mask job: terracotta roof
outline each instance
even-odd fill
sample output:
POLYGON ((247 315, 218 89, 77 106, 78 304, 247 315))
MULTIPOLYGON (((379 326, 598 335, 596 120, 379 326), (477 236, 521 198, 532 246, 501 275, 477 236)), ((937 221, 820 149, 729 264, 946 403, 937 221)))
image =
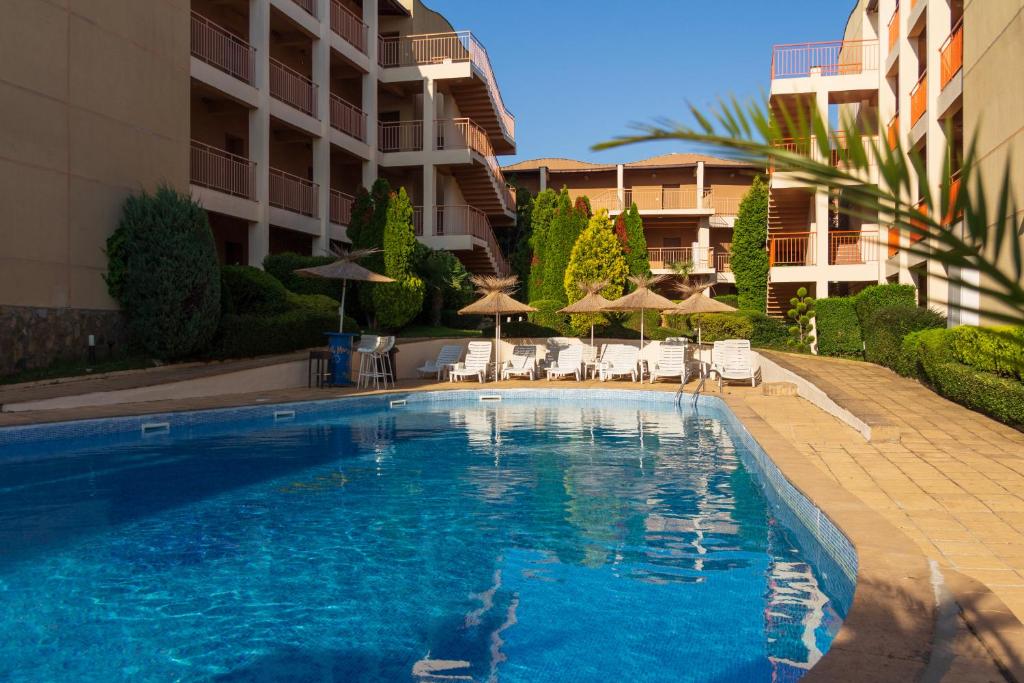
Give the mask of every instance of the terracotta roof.
MULTIPOLYGON (((706 165, 723 166, 752 167, 744 162, 693 153, 669 153, 623 164, 627 168, 636 168, 690 166, 694 165, 699 161, 704 161, 706 165)), ((534 171, 545 165, 550 171, 583 171, 612 170, 616 169, 616 164, 602 164, 555 157, 549 157, 522 161, 501 167, 505 172, 526 171, 534 171)))

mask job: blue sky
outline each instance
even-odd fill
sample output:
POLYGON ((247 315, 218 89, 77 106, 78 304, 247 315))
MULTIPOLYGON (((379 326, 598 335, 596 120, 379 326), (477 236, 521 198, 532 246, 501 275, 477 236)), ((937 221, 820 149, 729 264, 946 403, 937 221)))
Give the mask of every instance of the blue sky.
POLYGON ((783 0, 777 3, 752 0, 625 0, 515 0, 425 0, 427 5, 445 15, 457 30, 470 30, 487 46, 506 104, 516 117, 518 156, 501 158, 502 163, 542 156, 558 156, 615 163, 685 149, 675 143, 653 143, 596 153, 589 146, 628 131, 628 123, 663 117, 682 118, 688 101, 705 108, 721 96, 761 97, 768 87, 772 44, 840 39, 854 0, 783 0))

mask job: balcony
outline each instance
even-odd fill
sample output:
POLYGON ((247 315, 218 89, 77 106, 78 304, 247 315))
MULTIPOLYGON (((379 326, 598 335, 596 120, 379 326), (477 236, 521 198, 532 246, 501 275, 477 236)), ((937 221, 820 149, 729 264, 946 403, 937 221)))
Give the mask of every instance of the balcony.
POLYGON ((411 121, 379 122, 378 127, 378 143, 379 151, 385 153, 423 151, 423 120, 409 120, 411 121))
POLYGON ((899 145, 899 131, 900 115, 898 110, 887 125, 887 140, 890 150, 895 150, 899 145))
POLYGON ((254 85, 254 75, 255 49, 244 40, 197 13, 193 12, 191 16, 191 54, 198 59, 250 85, 254 85))
POLYGON ((798 266, 815 265, 815 255, 814 242, 815 234, 811 232, 789 232, 771 234, 768 239, 769 257, 769 263, 771 267, 782 266, 798 266))
POLYGON ((466 200, 476 206, 497 212, 504 210, 515 212, 515 198, 513 192, 507 185, 490 140, 485 130, 470 119, 465 117, 456 119, 436 121, 434 146, 436 150, 447 150, 468 149, 478 154, 483 161, 489 175, 487 184, 493 192, 488 192, 478 178, 465 178, 471 173, 465 169, 457 169, 453 172, 459 178, 466 200), (494 207, 493 193, 497 194, 500 206, 494 207), (487 197, 477 197, 481 189, 487 197))
MULTIPOLYGON (((626 189, 624 193, 624 203, 627 207, 636 202, 639 211, 668 211, 692 209, 697 209, 697 186, 669 188, 644 188, 626 189)), ((710 188, 705 188, 705 197, 710 196, 710 188)))
POLYGON ((332 223, 343 225, 349 225, 351 218, 351 214, 354 198, 355 197, 331 188, 329 202, 329 218, 332 223))
MULTIPOLYGON (((435 207, 435 237, 467 236, 479 241, 472 243, 472 249, 460 249, 458 244, 448 243, 441 245, 456 253, 471 272, 490 272, 502 275, 510 272, 509 266, 497 242, 489 220, 486 214, 478 208, 467 205, 444 205, 435 207)), ((414 232, 419 237, 423 237, 422 207, 415 207, 414 212, 414 232)))
POLYGON ((927 72, 921 74, 917 83, 910 93, 911 109, 911 126, 915 125, 927 110, 927 72))
POLYGON ((863 264, 876 259, 871 258, 873 244, 866 234, 860 231, 829 231, 829 264, 837 265, 863 264))
POLYGON ((963 214, 963 210, 957 204, 961 187, 961 171, 959 169, 952 174, 950 179, 949 196, 947 211, 944 220, 944 225, 950 225, 961 218, 963 214))
POLYGON ((709 270, 715 264, 713 247, 700 247, 696 248, 692 247, 660 247, 648 248, 648 258, 651 270, 667 270, 672 269, 674 264, 688 263, 692 264, 695 270, 709 270))
POLYGON ((940 48, 940 87, 945 88, 957 73, 961 71, 963 63, 963 25, 961 19, 940 48))
POLYGON ((715 263, 717 272, 731 272, 731 254, 728 252, 720 252, 716 255, 716 259, 715 263))
POLYGON ((368 40, 368 28, 360 17, 336 0, 332 0, 330 10, 330 24, 331 30, 362 53, 366 55, 368 40))
POLYGON ((271 58, 269 76, 269 90, 271 96, 315 118, 317 117, 317 85, 308 78, 283 63, 271 58))
POLYGON ((256 183, 255 173, 256 163, 244 157, 239 156, 192 139, 190 155, 190 179, 192 184, 216 190, 233 196, 254 200, 256 183))
POLYGON ((269 180, 269 202, 271 206, 283 209, 314 218, 318 217, 318 201, 319 187, 317 183, 311 181, 278 169, 271 168, 269 180))
POLYGON ((888 48, 890 52, 896 47, 899 36, 899 30, 900 8, 898 2, 888 24, 888 48))
POLYGON ((316 8, 316 0, 291 0, 296 4, 313 17, 317 17, 316 8))
POLYGON ((775 80, 816 76, 838 76, 864 73, 868 71, 877 71, 879 67, 878 40, 850 40, 778 45, 773 47, 771 78, 775 80))
POLYGON ((367 115, 361 109, 332 93, 330 97, 330 126, 361 141, 366 141, 366 135, 367 115))
MULTIPOLYGON (((515 139, 515 119, 505 106, 486 49, 468 30, 449 33, 425 34, 379 38, 379 65, 386 68, 435 65, 468 62, 484 83, 489 97, 493 103, 498 122, 505 136, 510 140, 515 139)), ((466 106, 461 106, 463 113, 469 114, 479 121, 483 120, 482 115, 469 110, 466 106)))

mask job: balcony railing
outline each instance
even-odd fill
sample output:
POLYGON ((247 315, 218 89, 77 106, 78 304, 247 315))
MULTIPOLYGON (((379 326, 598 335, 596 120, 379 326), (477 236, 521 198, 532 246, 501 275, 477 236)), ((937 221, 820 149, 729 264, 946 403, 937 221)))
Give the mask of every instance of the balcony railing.
POLYGON ((367 54, 368 28, 359 16, 336 0, 332 0, 330 10, 330 26, 333 31, 362 53, 367 54))
POLYGON ((887 141, 890 149, 895 150, 899 144, 899 129, 900 115, 898 110, 887 125, 887 141))
POLYGON ((331 93, 330 100, 330 123, 332 127, 361 141, 366 141, 367 114, 354 105, 331 93))
POLYGON ((862 40, 834 41, 777 45, 773 47, 771 79, 799 78, 813 75, 830 76, 855 74, 878 70, 878 40, 862 40))
POLYGON ((470 149, 481 155, 495 181, 506 207, 515 208, 515 200, 511 190, 507 186, 503 173, 494 153, 493 147, 485 130, 470 119, 464 117, 455 119, 436 121, 435 138, 435 149, 439 150, 454 149, 470 149))
POLYGON ((704 199, 705 209, 709 206, 714 209, 715 213, 726 215, 734 215, 738 214, 741 198, 737 197, 718 196, 713 193, 704 199))
POLYGON ((294 0, 292 1, 312 16, 317 18, 316 7, 316 0, 294 0))
POLYGON ((808 232, 792 232, 790 233, 779 233, 769 236, 768 242, 770 266, 792 266, 815 265, 814 233, 808 232))
POLYGON ((423 206, 413 207, 413 221, 414 233, 417 237, 423 235, 423 206))
MULTIPOLYGON (((911 243, 916 243, 924 238, 924 232, 927 228, 927 223, 921 220, 917 220, 911 216, 909 223, 918 230, 910 230, 910 239, 911 243)), ((922 197, 915 205, 913 211, 923 217, 928 218, 930 214, 927 201, 922 197)))
POLYGON ((288 210, 307 216, 318 217, 317 202, 319 190, 318 184, 311 181, 278 169, 269 168, 269 202, 271 206, 288 210))
POLYGON ((193 184, 247 199, 255 199, 255 173, 256 163, 246 158, 192 139, 190 157, 190 179, 193 184))
POLYGON ((958 169, 951 175, 949 193, 949 198, 948 207, 943 224, 950 225, 961 218, 963 213, 962 208, 958 207, 957 204, 961 187, 961 170, 958 169))
POLYGON ((505 106, 486 49, 468 30, 459 32, 411 35, 379 38, 379 64, 384 67, 396 67, 439 64, 450 62, 470 62, 479 72, 486 84, 497 106, 500 122, 506 134, 514 140, 515 132, 515 119, 505 106))
POLYGON ((861 264, 876 260, 872 257, 872 249, 874 245, 868 235, 860 231, 829 231, 829 263, 835 265, 861 264))
POLYGON ((714 247, 702 247, 696 248, 692 247, 658 247, 648 248, 648 259, 651 268, 667 269, 678 263, 691 263, 695 269, 710 269, 714 263, 714 247))
POLYGON ((941 67, 940 78, 940 85, 943 89, 962 68, 963 62, 963 25, 961 19, 940 48, 940 63, 941 67))
POLYGON ((911 126, 915 125, 927 110, 927 73, 922 73, 917 83, 910 93, 911 109, 911 126))
POLYGON ((400 152, 423 151, 423 123, 420 119, 411 121, 383 122, 378 123, 378 144, 380 152, 400 152))
MULTIPOLYGON (((695 209, 697 205, 697 190, 696 186, 675 188, 640 188, 626 189, 624 194, 625 206, 629 206, 635 202, 639 210, 672 210, 695 209)), ((705 196, 710 195, 709 188, 705 188, 705 196)))
POLYGON ((191 55, 249 84, 254 84, 254 60, 255 49, 244 40, 197 13, 193 12, 191 16, 191 55))
POLYGON ((898 2, 888 24, 888 48, 891 52, 897 44, 899 36, 900 7, 898 2))
POLYGON ((313 117, 317 117, 317 85, 300 73, 271 57, 269 75, 270 95, 275 98, 292 106, 313 117))
POLYGON ((716 254, 716 270, 719 272, 731 272, 731 255, 728 251, 722 252, 721 251, 716 254))
POLYGON ((354 198, 355 197, 331 188, 329 202, 329 217, 331 222, 342 225, 349 225, 351 218, 351 214, 354 198))
POLYGON ((887 256, 890 258, 899 252, 900 244, 900 232, 898 228, 889 226, 887 234, 887 247, 888 245, 887 256))
POLYGON ((496 269, 499 274, 505 274, 509 272, 509 266, 499 246, 495 237, 487 215, 475 207, 466 205, 445 205, 435 207, 435 235, 469 235, 482 240, 486 243, 489 251, 496 264, 496 269))

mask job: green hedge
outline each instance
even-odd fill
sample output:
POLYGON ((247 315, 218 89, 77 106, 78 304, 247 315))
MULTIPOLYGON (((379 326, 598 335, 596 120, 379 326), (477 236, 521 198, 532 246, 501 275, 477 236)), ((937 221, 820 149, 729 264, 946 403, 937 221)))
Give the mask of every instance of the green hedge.
POLYGON ((934 328, 946 328, 946 318, 937 312, 915 306, 898 305, 877 309, 863 328, 865 355, 867 360, 895 370, 905 364, 906 360, 901 358, 904 338, 910 333, 934 328))
MULTIPOLYGON (((293 272, 297 269, 328 264, 336 260, 330 256, 314 256, 302 255, 291 252, 278 254, 268 255, 263 262, 263 267, 265 271, 276 278, 287 290, 300 294, 318 294, 328 296, 336 300, 340 300, 342 293, 342 282, 338 280, 304 277, 293 272)), ((353 304, 355 297, 347 297, 347 304, 353 304)), ((354 294, 351 288, 347 294, 354 294)))
POLYGON ((750 339, 752 347, 759 348, 771 348, 792 350, 788 343, 790 336, 787 326, 784 322, 770 317, 763 313, 748 311, 741 311, 737 314, 749 318, 753 327, 750 339))
POLYGON ((961 326, 950 330, 952 350, 956 360, 978 370, 989 372, 1012 379, 1020 380, 1024 379, 1024 327, 1005 327, 982 328, 967 326, 961 326))
POLYGON ((904 306, 913 307, 917 305, 915 288, 911 285, 899 284, 880 284, 867 287, 853 297, 857 316, 862 329, 866 328, 872 316, 879 309, 897 306, 904 306))
POLYGON ((529 323, 558 331, 557 337, 570 334, 569 321, 569 315, 556 312, 567 304, 557 300, 543 299, 528 303, 538 311, 528 315, 529 323))
POLYGON ((989 372, 976 369, 957 361, 954 341, 957 336, 952 330, 934 329, 919 334, 914 338, 919 354, 918 362, 927 382, 940 394, 951 400, 1018 428, 1024 427, 1024 383, 989 372))
POLYGON ((251 266, 222 266, 221 271, 221 283, 222 309, 225 314, 235 313, 240 314, 272 314, 285 312, 292 307, 288 299, 290 293, 279 280, 267 272, 251 266))
POLYGON ((722 294, 724 295, 713 296, 712 298, 717 301, 724 303, 735 308, 738 308, 738 294, 722 294))
POLYGON ((836 297, 817 300, 815 307, 818 345, 818 354, 827 356, 848 357, 860 357, 863 350, 861 330, 853 297, 836 297))
POLYGON ((703 313, 690 315, 690 325, 695 331, 699 328, 702 342, 711 342, 729 339, 749 339, 753 336, 755 327, 753 320, 748 316, 736 313, 703 313))

